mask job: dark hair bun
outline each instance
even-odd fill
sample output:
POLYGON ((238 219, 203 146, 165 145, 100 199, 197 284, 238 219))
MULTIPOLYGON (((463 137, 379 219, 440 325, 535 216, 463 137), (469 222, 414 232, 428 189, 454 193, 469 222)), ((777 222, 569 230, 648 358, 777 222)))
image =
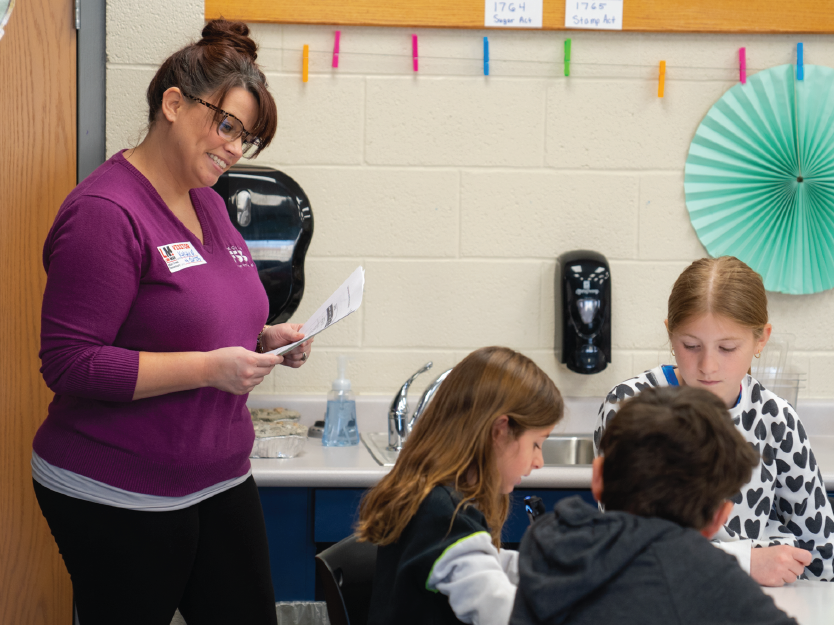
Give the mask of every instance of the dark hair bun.
POLYGON ((255 62, 257 58, 257 45, 249 36, 249 28, 245 23, 228 21, 223 19, 216 19, 208 23, 202 31, 202 39, 196 45, 213 47, 218 46, 229 46, 255 62))

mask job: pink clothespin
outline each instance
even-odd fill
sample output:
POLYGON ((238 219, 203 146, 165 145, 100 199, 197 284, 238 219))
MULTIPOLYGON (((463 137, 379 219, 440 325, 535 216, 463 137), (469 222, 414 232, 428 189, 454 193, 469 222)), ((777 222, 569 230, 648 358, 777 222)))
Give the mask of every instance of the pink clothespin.
POLYGON ((742 46, 739 50, 739 65, 740 81, 742 84, 746 84, 746 48, 742 46))
POLYGON ((418 71, 418 38, 416 34, 412 34, 412 45, 413 67, 413 71, 416 72, 418 71))
POLYGON ((340 37, 340 31, 336 29, 335 34, 334 47, 333 51, 332 66, 334 68, 338 68, 339 64, 340 37))

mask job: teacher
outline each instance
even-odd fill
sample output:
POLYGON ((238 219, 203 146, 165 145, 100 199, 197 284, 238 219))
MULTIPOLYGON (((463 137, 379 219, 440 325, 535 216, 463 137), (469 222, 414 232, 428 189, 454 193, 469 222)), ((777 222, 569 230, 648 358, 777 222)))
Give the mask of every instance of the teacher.
POLYGON ((248 459, 255 437, 245 398, 277 364, 300 367, 310 354, 309 341, 283 357, 262 352, 303 339, 295 323, 264 327, 268 312, 267 298, 243 238, 231 224, 223 200, 209 187, 242 157, 254 158, 271 142, 277 128, 277 109, 256 61, 257 48, 245 24, 216 20, 205 25, 201 40, 174 53, 162 64, 147 89, 149 131, 137 147, 119 152, 94 171, 64 201, 45 242, 43 257, 47 278, 42 311, 41 372, 55 396, 33 443, 32 466, 36 496, 71 576, 79 619, 84 625, 113 624, 168 625, 178 607, 190 625, 217 623, 275 624, 276 616, 263 514, 248 459))

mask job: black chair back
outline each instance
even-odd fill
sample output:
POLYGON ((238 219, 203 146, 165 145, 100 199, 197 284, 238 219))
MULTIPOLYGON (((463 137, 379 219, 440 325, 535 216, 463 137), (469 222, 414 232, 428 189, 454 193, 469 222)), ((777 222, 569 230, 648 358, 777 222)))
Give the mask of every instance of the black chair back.
POLYGON ((369 613, 373 580, 377 554, 377 546, 370 543, 357 541, 354 534, 316 555, 316 570, 324 591, 330 625, 366 625, 369 613))

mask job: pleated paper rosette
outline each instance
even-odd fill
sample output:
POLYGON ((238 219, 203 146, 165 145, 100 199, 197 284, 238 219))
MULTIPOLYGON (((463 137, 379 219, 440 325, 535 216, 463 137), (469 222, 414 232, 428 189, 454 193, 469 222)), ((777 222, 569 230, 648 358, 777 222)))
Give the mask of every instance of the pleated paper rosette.
POLYGON ((834 287, 834 108, 834 68, 806 64, 803 81, 795 79, 795 65, 783 65, 759 72, 727 91, 709 111, 697 130, 690 147, 685 169, 685 194, 691 222, 710 256, 735 255, 762 275, 767 290, 793 294, 815 293, 834 287))

